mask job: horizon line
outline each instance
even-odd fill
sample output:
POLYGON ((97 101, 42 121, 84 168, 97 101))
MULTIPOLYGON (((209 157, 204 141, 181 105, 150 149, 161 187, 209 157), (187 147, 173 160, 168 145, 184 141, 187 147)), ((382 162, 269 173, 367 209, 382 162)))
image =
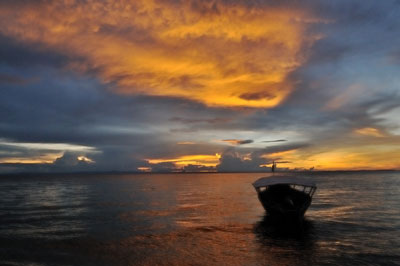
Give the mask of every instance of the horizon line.
MULTIPOLYGON (((252 171, 224 171, 218 172, 214 171, 214 172, 210 171, 206 172, 186 171, 173 172, 173 171, 169 172, 165 171, 159 172, 151 172, 129 171, 76 171, 74 172, 14 172, 0 173, 0 176, 11 175, 53 175, 76 174, 144 174, 148 175, 149 174, 214 174, 237 173, 252 173, 256 174, 258 173, 269 174, 273 174, 272 172, 252 171)), ((395 172, 400 171, 400 169, 364 169, 354 170, 348 169, 350 170, 317 170, 309 171, 311 170, 285 171, 275 172, 278 173, 318 173, 341 172, 395 172)))

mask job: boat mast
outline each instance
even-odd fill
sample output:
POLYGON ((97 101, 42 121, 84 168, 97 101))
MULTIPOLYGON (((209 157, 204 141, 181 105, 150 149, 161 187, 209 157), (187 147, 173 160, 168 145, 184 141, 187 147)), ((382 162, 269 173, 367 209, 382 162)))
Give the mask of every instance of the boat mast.
POLYGON ((272 173, 274 173, 276 168, 276 163, 274 160, 271 168, 272 173))

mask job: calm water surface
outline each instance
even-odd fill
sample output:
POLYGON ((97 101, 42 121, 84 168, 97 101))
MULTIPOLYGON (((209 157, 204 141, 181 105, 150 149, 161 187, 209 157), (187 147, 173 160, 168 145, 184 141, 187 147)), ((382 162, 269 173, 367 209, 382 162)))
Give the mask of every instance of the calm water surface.
POLYGON ((286 232, 270 226, 251 183, 265 174, 192 174, 96 175, 0 176, 0 265, 257 265, 400 265, 400 172, 365 172, 360 173, 312 173, 307 176, 317 182, 318 188, 311 206, 306 215, 307 220, 301 232, 286 232))

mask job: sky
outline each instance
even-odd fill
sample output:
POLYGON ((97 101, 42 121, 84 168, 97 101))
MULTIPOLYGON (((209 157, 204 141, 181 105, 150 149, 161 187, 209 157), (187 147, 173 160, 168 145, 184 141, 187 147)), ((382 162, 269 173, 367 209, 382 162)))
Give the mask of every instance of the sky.
POLYGON ((215 0, 196 1, 186 0, 132 0, 106 1, 84 0, 1 0, 0 9, 0 173, 17 172, 71 172, 94 171, 173 172, 202 172, 213 171, 226 172, 269 171, 273 161, 277 162, 279 170, 353 170, 400 169, 400 2, 395 0, 378 1, 356 0, 323 1, 215 0))

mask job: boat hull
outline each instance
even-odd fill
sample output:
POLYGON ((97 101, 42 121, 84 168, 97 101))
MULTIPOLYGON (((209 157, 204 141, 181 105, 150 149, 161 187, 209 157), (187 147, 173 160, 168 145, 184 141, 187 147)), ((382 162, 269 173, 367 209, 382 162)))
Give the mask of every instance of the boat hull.
POLYGON ((311 198, 308 194, 292 189, 285 188, 285 189, 280 188, 278 189, 270 188, 258 194, 258 197, 268 216, 275 219, 280 220, 287 222, 298 222, 304 219, 304 215, 311 203, 311 198))

